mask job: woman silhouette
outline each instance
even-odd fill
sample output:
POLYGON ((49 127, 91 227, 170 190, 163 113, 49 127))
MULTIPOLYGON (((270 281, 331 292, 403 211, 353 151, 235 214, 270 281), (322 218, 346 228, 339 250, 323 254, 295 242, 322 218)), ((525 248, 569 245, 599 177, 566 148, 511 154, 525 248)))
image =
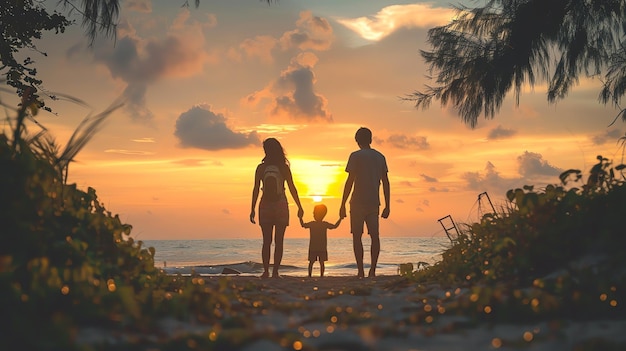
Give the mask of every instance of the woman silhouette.
POLYGON ((259 194, 261 183, 263 192, 259 205, 259 222, 263 235, 262 258, 264 271, 261 277, 265 278, 269 276, 269 266, 271 245, 274 237, 275 242, 274 263, 272 277, 279 277, 278 272, 283 254, 283 246, 285 230, 289 223, 289 212, 287 198, 285 192, 284 183, 286 182, 290 192, 298 208, 298 217, 302 218, 304 212, 301 205, 297 190, 294 184, 289 162, 282 146, 276 138, 269 138, 263 141, 265 156, 256 168, 254 184, 252 195, 250 218, 251 223, 255 224, 255 209, 259 194))

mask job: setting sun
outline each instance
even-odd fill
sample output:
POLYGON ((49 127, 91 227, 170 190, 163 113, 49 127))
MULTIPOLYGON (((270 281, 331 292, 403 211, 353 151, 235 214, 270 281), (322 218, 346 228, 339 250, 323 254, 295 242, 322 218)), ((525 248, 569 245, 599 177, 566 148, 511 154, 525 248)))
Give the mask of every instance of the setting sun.
POLYGON ((325 198, 337 198, 341 196, 340 192, 341 186, 344 180, 345 174, 343 170, 343 165, 335 161, 314 160, 302 159, 291 160, 292 170, 294 174, 294 181, 300 193, 300 196, 304 198, 310 198, 315 202, 320 202, 325 198))

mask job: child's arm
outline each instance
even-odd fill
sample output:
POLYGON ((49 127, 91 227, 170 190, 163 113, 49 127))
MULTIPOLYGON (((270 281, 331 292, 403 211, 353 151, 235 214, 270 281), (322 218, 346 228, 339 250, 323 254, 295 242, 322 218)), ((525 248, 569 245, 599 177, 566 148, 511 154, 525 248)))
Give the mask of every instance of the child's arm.
POLYGON ((336 229, 338 227, 342 220, 342 218, 339 218, 336 223, 331 225, 330 227, 329 225, 329 229, 336 229))
POLYGON ((299 217, 299 219, 300 223, 303 228, 307 228, 307 229, 311 227, 311 223, 313 222, 308 222, 306 223, 304 222, 302 217, 299 217))

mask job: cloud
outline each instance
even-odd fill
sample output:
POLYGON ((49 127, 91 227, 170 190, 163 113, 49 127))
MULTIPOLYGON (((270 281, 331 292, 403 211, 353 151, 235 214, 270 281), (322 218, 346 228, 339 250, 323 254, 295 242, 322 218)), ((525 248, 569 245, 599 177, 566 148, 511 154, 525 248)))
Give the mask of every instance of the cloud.
POLYGON ((311 11, 304 11, 300 13, 300 17, 296 23, 297 28, 292 31, 285 32, 280 39, 281 46, 285 50, 292 48, 296 48, 300 50, 312 50, 323 51, 329 49, 334 39, 332 27, 326 19, 312 15, 311 11))
POLYGON ((465 172, 460 176, 466 183, 466 189, 474 191, 493 191, 498 194, 502 194, 513 188, 519 188, 521 181, 535 183, 536 186, 539 181, 546 176, 553 176, 562 173, 561 169, 551 165, 547 161, 543 160, 541 155, 536 153, 527 152, 517 157, 518 167, 518 171, 521 177, 506 178, 501 176, 497 170, 495 165, 488 161, 484 172, 465 172))
POLYGON ((390 135, 386 140, 382 139, 375 139, 379 142, 384 143, 388 143, 395 147, 400 149, 404 149, 425 150, 430 148, 429 144, 426 137, 420 136, 416 136, 416 137, 399 134, 390 135))
POLYGON ((247 39, 242 42, 239 46, 248 58, 258 58, 261 62, 268 63, 273 63, 272 51, 276 46, 278 42, 276 39, 270 36, 257 36, 253 39, 247 39))
POLYGON ((432 177, 429 176, 424 174, 420 174, 421 177, 427 182, 438 182, 438 180, 436 178, 432 177))
POLYGON ((405 186, 409 187, 413 187, 414 186, 411 182, 404 180, 402 182, 401 180, 399 184, 405 186))
POLYGON ((252 59, 257 59, 264 63, 274 63, 273 51, 277 48, 281 49, 285 51, 294 49, 302 52, 307 51, 324 51, 330 49, 332 43, 334 39, 333 30, 330 24, 326 19, 312 15, 311 11, 302 11, 296 25, 296 29, 284 33, 279 39, 266 35, 259 35, 253 38, 246 39, 240 43, 238 48, 233 48, 229 49, 226 55, 232 60, 241 61, 242 56, 252 59))
POLYGON ((260 139, 255 131, 248 133, 241 133, 231 130, 226 123, 226 119, 223 114, 217 114, 211 111, 209 106, 195 106, 180 115, 176 121, 175 131, 174 134, 179 140, 182 147, 190 147, 208 150, 236 149, 246 147, 250 145, 260 145, 260 139))
POLYGON ((106 153, 112 153, 126 155, 136 155, 143 156, 154 155, 155 153, 153 152, 137 150, 116 149, 107 149, 103 151, 106 153))
POLYGON ((214 166, 223 166, 222 162, 217 160, 211 161, 210 161, 203 159, 179 159, 181 160, 176 160, 172 161, 172 163, 189 167, 198 167, 206 165, 207 163, 214 166))
POLYGON ((510 129, 505 129, 500 125, 495 128, 489 131, 488 136, 487 134, 487 139, 492 140, 503 139, 508 138, 516 134, 517 132, 516 130, 510 129))
POLYGON ((123 6, 127 9, 133 11, 143 13, 151 13, 152 11, 152 1, 150 0, 127 0, 123 2, 123 6))
POLYGON ((505 179, 501 178, 495 166, 491 162, 487 162, 484 173, 482 174, 479 172, 466 172, 460 176, 467 182, 467 188, 470 190, 479 191, 483 191, 488 188, 492 189, 494 188, 498 189, 502 187, 503 183, 506 183, 505 179))
POLYGON ((270 116, 291 119, 308 122, 322 121, 323 122, 332 122, 332 116, 327 110, 327 99, 323 96, 316 93, 314 88, 315 82, 315 76, 312 70, 318 59, 313 53, 307 52, 300 54, 292 60, 290 65, 286 70, 282 72, 280 77, 263 89, 254 93, 249 95, 243 102, 253 106, 265 99, 273 100, 266 108, 270 116))
POLYGON ((550 165, 547 161, 543 160, 541 154, 525 151, 524 154, 517 157, 517 161, 519 166, 519 174, 525 177, 540 176, 552 176, 559 175, 563 170, 557 167, 550 165))
POLYGON ((617 140, 625 134, 618 129, 611 129, 609 130, 608 130, 603 134, 592 136, 591 139, 595 146, 596 145, 600 145, 611 142, 617 142, 617 140))
POLYGON ((133 142, 142 143, 155 143, 155 139, 153 138, 148 137, 144 138, 132 139, 133 142))
POLYGON ((449 189, 447 188, 442 188, 430 187, 429 190, 431 192, 449 192, 449 189))
POLYGON ((381 40, 398 30, 404 28, 428 28, 448 24, 454 16, 456 12, 452 9, 442 8, 434 8, 427 4, 409 4, 405 5, 394 5, 383 8, 376 14, 372 16, 355 18, 351 19, 347 18, 338 18, 337 22, 353 31, 366 40, 375 41, 381 40))
POLYGON ((204 64, 208 61, 209 57, 204 49, 204 42, 203 27, 213 25, 210 20, 206 23, 188 23, 189 10, 185 9, 181 11, 169 29, 166 35, 149 39, 143 39, 137 36, 135 31, 128 22, 124 22, 124 27, 114 47, 108 42, 96 46, 93 52, 95 61, 104 65, 109 69, 111 75, 128 83, 122 94, 126 101, 124 107, 133 120, 146 121, 152 119, 153 114, 146 106, 146 93, 149 85, 161 79, 168 77, 178 78, 191 76, 202 71, 204 64))

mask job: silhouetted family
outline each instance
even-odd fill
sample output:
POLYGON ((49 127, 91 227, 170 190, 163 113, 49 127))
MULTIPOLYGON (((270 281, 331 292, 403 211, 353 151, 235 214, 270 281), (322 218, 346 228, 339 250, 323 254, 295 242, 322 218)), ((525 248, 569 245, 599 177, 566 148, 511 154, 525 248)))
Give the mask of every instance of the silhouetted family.
POLYGON ((339 220, 333 224, 323 220, 327 212, 326 205, 316 205, 313 214, 315 221, 303 222, 304 212, 293 179, 289 163, 283 147, 277 139, 271 138, 264 140, 263 145, 265 156, 256 168, 250 215, 250 222, 255 223, 256 214, 255 209, 261 188, 262 193, 258 208, 258 220, 263 234, 262 259, 264 271, 261 277, 269 277, 271 243, 275 243, 272 277, 279 277, 279 270, 282 259, 285 230, 289 223, 289 213, 287 197, 285 191, 285 181, 298 210, 298 216, 303 227, 309 229, 310 234, 308 258, 309 262, 308 272, 311 277, 314 262, 320 261, 320 276, 324 275, 324 262, 328 260, 327 241, 327 230, 337 228, 346 216, 346 203, 350 197, 350 227, 353 238, 353 248, 357 266, 357 277, 364 277, 364 252, 362 238, 365 225, 371 238, 371 267, 367 276, 374 278, 380 250, 379 216, 386 219, 390 212, 390 187, 386 160, 383 154, 371 147, 373 133, 368 128, 360 127, 354 137, 360 149, 350 153, 345 170, 348 174, 343 191, 342 199, 339 211, 339 220), (380 184, 383 188, 384 208, 380 213, 380 184))

